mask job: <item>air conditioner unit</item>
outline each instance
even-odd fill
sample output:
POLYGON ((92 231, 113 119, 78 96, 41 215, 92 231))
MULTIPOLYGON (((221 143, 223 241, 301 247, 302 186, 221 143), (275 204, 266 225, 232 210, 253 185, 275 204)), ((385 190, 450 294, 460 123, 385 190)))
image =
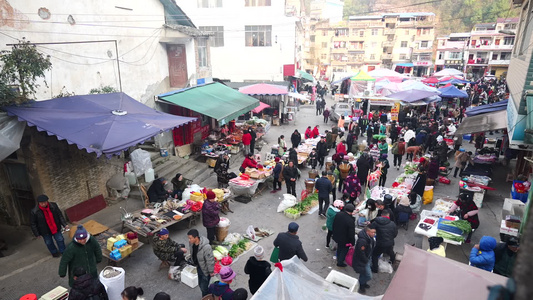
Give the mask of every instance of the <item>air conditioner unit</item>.
POLYGON ((365 97, 371 96, 371 91, 369 90, 365 90, 363 94, 365 97))

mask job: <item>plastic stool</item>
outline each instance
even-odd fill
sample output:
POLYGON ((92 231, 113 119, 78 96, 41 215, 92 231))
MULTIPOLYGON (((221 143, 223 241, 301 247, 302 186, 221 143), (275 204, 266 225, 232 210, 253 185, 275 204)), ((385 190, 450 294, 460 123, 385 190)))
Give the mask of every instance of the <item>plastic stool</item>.
POLYGON ((36 300, 38 299, 36 294, 28 294, 23 296, 19 299, 22 300, 36 300))
POLYGON ((275 159, 276 155, 270 153, 266 153, 268 154, 265 154, 265 161, 271 161, 275 159))

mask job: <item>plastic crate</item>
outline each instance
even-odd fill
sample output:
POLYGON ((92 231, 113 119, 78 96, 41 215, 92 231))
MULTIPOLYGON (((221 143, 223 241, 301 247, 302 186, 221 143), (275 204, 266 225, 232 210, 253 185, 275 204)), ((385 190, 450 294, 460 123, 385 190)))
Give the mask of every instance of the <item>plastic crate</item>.
POLYGON ((192 266, 187 266, 182 270, 181 275, 181 281, 191 288, 195 288, 198 284, 198 276, 196 267, 192 266))
POLYGON ((342 273, 335 270, 331 270, 325 280, 328 282, 344 287, 353 293, 357 292, 359 288, 359 282, 357 279, 342 273))

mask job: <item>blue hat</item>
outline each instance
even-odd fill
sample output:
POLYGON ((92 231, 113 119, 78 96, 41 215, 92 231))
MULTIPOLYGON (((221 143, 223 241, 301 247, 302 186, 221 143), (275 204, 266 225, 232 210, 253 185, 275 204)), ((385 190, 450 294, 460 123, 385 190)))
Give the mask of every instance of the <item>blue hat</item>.
POLYGON ((78 240, 83 240, 87 238, 88 234, 88 233, 85 228, 81 225, 78 225, 75 234, 75 239, 78 240))
POLYGON ((295 222, 291 222, 288 226, 288 231, 294 233, 298 231, 299 227, 299 225, 295 222))
POLYGON ((461 148, 458 150, 461 152, 465 152, 465 149, 461 148))
POLYGON ((168 229, 166 228, 164 228, 159 231, 159 235, 168 235, 169 233, 168 229))

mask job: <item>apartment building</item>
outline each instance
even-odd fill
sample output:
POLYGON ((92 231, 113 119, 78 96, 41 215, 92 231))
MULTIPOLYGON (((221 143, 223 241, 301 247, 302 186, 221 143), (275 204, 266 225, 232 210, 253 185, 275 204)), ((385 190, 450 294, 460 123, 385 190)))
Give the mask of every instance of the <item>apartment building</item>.
POLYGON ((490 23, 476 24, 472 30, 470 40, 465 54, 466 62, 466 72, 475 78, 479 78, 489 74, 497 77, 506 76, 510 62, 512 50, 515 42, 515 36, 519 18, 498 18, 495 23, 490 23))
POLYGON ((453 68, 464 72, 465 65, 464 54, 466 52, 471 35, 470 31, 465 33, 452 33, 447 36, 437 38, 437 45, 435 61, 435 71, 437 72, 445 68, 453 68))
POLYGON ((328 76, 334 72, 350 73, 359 70, 370 71, 378 67, 394 69, 399 72, 419 76, 429 75, 433 68, 433 42, 435 38, 435 13, 402 13, 394 14, 388 14, 350 17, 348 21, 334 25, 330 23, 317 24, 315 31, 314 46, 317 58, 316 62, 319 69, 325 70, 323 75, 328 76))
POLYGON ((175 0, 178 4, 187 14, 195 25, 201 30, 212 34, 210 51, 213 77, 235 81, 282 81, 285 75, 293 75, 295 70, 301 67, 301 54, 302 46, 299 42, 303 29, 300 21, 303 8, 302 1, 268 0, 246 0, 242 1, 226 0, 175 0))

